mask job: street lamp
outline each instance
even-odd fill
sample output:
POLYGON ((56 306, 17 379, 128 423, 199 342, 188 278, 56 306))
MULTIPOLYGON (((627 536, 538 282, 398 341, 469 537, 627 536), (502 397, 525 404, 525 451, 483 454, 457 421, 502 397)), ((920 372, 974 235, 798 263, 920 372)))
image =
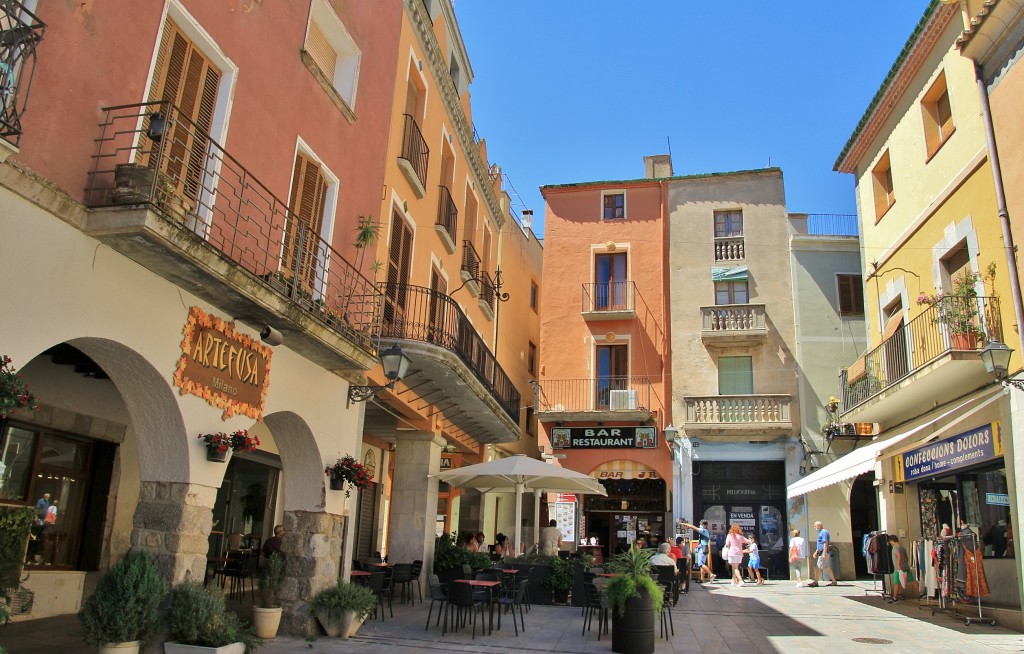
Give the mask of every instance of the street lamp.
POLYGON ((1007 377, 1010 359, 1014 350, 1002 342, 993 340, 980 352, 980 356, 987 372, 1006 387, 1011 385, 1019 390, 1024 390, 1024 382, 1007 377))
POLYGON ((666 442, 671 446, 678 445, 679 434, 678 429, 671 424, 670 424, 664 428, 663 433, 666 442))
POLYGON ((365 401, 375 396, 381 390, 394 388, 397 382, 405 377, 411 361, 401 350, 397 344, 379 353, 379 359, 382 366, 387 383, 383 385, 349 385, 348 398, 349 403, 356 403, 365 401))

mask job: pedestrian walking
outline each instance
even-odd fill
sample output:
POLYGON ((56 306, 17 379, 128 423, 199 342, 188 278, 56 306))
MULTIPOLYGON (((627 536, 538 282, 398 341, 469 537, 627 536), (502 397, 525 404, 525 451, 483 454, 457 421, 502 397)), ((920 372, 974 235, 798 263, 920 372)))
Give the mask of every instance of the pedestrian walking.
MULTIPOLYGON (((831 581, 826 585, 833 586, 837 585, 835 574, 831 567, 831 553, 830 534, 821 521, 815 521, 814 526, 817 532, 816 550, 814 554, 816 561, 816 566, 820 571, 820 577, 823 584, 827 578, 831 581)), ((817 580, 812 578, 806 586, 815 587, 819 585, 817 580)))
POLYGON ((698 533, 698 545, 697 550, 694 554, 694 565, 700 572, 700 580, 702 583, 706 581, 712 583, 718 578, 712 571, 709 565, 710 541, 710 534, 707 520, 700 520, 699 527, 685 522, 680 523, 684 526, 698 533))
POLYGON ((732 584, 738 586, 745 584, 740 570, 743 557, 744 548, 748 545, 748 540, 743 534, 740 524, 733 524, 730 528, 724 546, 727 553, 727 561, 732 569, 732 584))
POLYGON ((789 544, 789 562, 791 570, 795 575, 798 587, 802 585, 802 571, 806 565, 807 551, 807 544, 806 539, 802 537, 799 529, 793 529, 791 538, 789 544))

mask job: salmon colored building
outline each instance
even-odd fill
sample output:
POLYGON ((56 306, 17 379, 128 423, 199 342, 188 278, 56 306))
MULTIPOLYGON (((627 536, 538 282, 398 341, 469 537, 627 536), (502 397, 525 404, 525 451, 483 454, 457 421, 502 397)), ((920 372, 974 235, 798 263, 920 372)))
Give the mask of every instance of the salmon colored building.
POLYGON ((545 286, 541 304, 541 337, 543 344, 535 394, 537 414, 542 428, 539 442, 548 454, 561 458, 560 465, 602 480, 609 497, 580 497, 575 504, 562 501, 548 507, 549 517, 558 521, 571 548, 583 538, 595 538, 605 558, 640 538, 651 543, 674 535, 670 506, 673 455, 662 431, 669 423, 668 334, 666 330, 664 183, 654 177, 671 177, 671 163, 665 157, 649 157, 647 179, 543 186, 541 190, 546 201, 544 266, 545 286))

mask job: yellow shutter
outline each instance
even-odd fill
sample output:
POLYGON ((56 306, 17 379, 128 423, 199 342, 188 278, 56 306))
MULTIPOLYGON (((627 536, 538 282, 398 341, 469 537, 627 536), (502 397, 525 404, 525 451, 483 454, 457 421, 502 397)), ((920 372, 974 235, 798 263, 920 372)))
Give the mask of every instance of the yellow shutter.
POLYGON ((307 52, 329 81, 333 82, 335 72, 337 63, 337 54, 319 27, 315 22, 311 22, 310 24, 306 47, 307 52))

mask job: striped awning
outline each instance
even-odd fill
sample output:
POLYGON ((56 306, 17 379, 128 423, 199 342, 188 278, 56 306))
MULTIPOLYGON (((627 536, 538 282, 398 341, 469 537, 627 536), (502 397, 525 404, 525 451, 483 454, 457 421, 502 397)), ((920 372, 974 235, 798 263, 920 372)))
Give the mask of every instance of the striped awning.
POLYGON ((726 268, 712 267, 712 282, 722 282, 745 281, 748 279, 748 266, 738 266, 736 267, 726 268))
POLYGON ((654 469, 642 463, 629 460, 614 460, 605 463, 591 471, 590 476, 599 479, 659 479, 662 477, 654 469))

